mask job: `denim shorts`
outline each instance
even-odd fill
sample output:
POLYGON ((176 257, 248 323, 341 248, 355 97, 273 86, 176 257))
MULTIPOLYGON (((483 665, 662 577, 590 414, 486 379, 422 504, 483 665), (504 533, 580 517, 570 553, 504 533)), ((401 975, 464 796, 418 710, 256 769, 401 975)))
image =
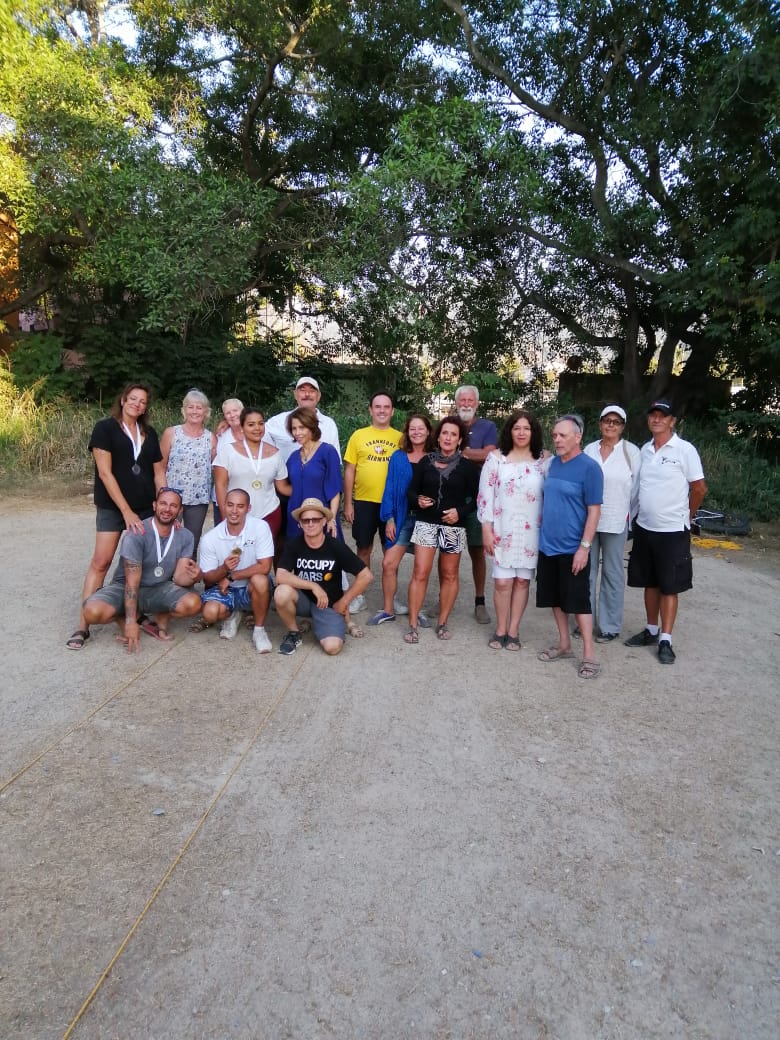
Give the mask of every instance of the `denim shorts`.
POLYGON ((414 548, 412 542, 412 536, 415 524, 415 518, 409 513, 405 519, 400 530, 397 534, 395 541, 391 543, 389 539, 386 539, 384 544, 386 549, 396 546, 406 547, 408 553, 413 554, 414 548))
POLYGON ((249 612, 252 608, 248 584, 239 586, 230 585, 225 593, 222 593, 217 585, 212 586, 204 591, 201 596, 202 603, 215 601, 225 606, 231 613, 236 610, 249 612))
POLYGON ((331 607, 321 608, 311 601, 303 590, 298 590, 298 599, 296 607, 296 616, 311 618, 313 635, 319 641, 329 637, 335 637, 344 640, 346 633, 346 623, 344 617, 331 607))

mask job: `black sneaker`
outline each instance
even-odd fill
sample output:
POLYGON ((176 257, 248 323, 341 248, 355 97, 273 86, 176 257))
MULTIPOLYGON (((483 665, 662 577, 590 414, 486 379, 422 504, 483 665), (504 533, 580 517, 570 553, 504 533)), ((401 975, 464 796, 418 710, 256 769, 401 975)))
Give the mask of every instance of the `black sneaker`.
POLYGON ((655 645, 658 641, 658 634, 653 635, 646 628, 635 635, 624 641, 624 645, 631 647, 638 647, 655 645))
POLYGON ((615 640, 619 638, 619 633, 599 633, 595 638, 596 643, 607 643, 615 640))
POLYGON ((658 658, 660 663, 668 665, 674 664, 676 656, 672 648, 672 643, 665 639, 659 642, 658 647, 658 658))
POLYGON ((299 631, 290 630, 281 642, 279 649, 279 653, 283 655, 291 655, 295 653, 302 641, 301 635, 299 631))

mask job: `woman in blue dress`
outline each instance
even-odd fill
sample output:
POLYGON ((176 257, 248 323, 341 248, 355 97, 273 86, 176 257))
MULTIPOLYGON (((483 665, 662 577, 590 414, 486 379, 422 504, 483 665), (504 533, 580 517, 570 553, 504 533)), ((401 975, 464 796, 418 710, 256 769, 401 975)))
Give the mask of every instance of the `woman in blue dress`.
POLYGON ((338 452, 333 446, 321 440, 321 432, 316 414, 304 408, 297 408, 290 413, 286 421, 287 430, 299 446, 287 459, 288 479, 291 486, 288 510, 287 540, 296 537, 302 533, 299 525, 293 516, 293 511, 299 507, 306 498, 314 497, 323 502, 332 512, 333 520, 328 523, 326 531, 333 536, 342 537, 338 515, 343 485, 342 481, 341 462, 338 452))

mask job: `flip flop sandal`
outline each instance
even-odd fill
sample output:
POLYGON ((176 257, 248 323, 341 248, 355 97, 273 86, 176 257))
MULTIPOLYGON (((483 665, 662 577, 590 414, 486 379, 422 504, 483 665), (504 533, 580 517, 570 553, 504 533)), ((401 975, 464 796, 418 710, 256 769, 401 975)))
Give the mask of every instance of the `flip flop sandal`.
POLYGON ((403 637, 405 643, 410 644, 419 644, 419 634, 417 628, 410 626, 403 637))
POLYGON ((354 638, 362 638, 365 634, 363 628, 355 622, 351 620, 347 622, 347 630, 350 636, 354 638))
POLYGON ((199 633, 211 627, 211 623, 206 622, 201 616, 192 622, 189 627, 189 631, 193 633, 199 633))
POLYGON ((505 638, 504 649, 515 652, 519 651, 522 645, 518 637, 507 635, 505 638))
POLYGON ((595 679, 601 674, 601 664, 597 662, 583 659, 578 670, 578 677, 582 679, 595 679))
POLYGON ((66 642, 66 648, 73 650, 78 650, 82 649, 86 641, 90 638, 90 634, 88 630, 76 630, 66 642))
POLYGON ((436 626, 436 635, 438 639, 443 640, 449 640, 452 638, 452 634, 447 627, 446 623, 442 623, 436 626))
POLYGON ((508 636, 494 633, 488 642, 489 649, 499 650, 506 646, 508 636))
POLYGON ((560 646, 553 646, 541 651, 538 655, 538 660, 545 662, 550 662, 565 659, 570 659, 574 657, 574 653, 571 649, 563 651, 560 646))
POLYGON ((174 641, 174 637, 169 634, 165 629, 160 628, 156 622, 150 619, 145 619, 140 626, 142 630, 152 637, 160 641, 167 642, 174 641))

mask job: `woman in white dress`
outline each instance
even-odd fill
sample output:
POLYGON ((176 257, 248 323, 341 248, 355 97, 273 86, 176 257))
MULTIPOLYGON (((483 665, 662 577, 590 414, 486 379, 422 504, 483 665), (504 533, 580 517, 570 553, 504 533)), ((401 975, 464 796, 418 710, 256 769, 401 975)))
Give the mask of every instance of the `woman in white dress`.
POLYGON ((219 510, 224 515, 227 492, 240 487, 250 495, 252 515, 267 521, 275 540, 278 534, 281 522, 281 509, 278 492, 289 493, 288 473, 284 458, 277 448, 263 441, 265 421, 262 411, 254 407, 245 407, 241 414, 241 435, 229 443, 220 443, 213 465, 214 480, 219 510))
POLYGON ((512 413, 504 425, 499 438, 499 449, 488 456, 482 468, 478 498, 478 516, 482 525, 484 550, 493 560, 495 631, 488 644, 493 649, 520 650, 519 627, 528 602, 530 582, 536 571, 544 484, 550 460, 543 450, 542 430, 538 419, 524 409, 512 413))

